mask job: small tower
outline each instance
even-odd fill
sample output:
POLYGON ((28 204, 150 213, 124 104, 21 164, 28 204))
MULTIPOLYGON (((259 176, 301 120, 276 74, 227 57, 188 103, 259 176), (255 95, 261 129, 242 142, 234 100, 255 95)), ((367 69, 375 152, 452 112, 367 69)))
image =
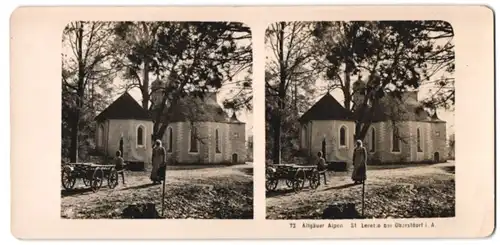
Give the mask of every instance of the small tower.
POLYGON ((352 100, 353 104, 353 107, 355 111, 363 104, 365 98, 366 88, 366 83, 363 81, 361 76, 359 76, 357 81, 354 82, 352 86, 353 90, 352 100))
POLYGON ((165 82, 163 81, 158 77, 157 78, 151 85, 151 95, 152 107, 154 108, 158 108, 160 105, 163 99, 163 90, 165 87, 165 82))

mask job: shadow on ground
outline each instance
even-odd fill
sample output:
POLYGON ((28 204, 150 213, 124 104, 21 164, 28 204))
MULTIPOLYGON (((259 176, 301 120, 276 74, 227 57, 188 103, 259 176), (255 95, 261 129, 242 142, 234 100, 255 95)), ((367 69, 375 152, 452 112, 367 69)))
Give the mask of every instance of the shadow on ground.
POLYGON ((202 165, 194 164, 186 164, 184 165, 168 165, 167 167, 167 171, 189 170, 194 169, 204 169, 223 168, 227 168, 231 167, 244 166, 248 164, 209 164, 211 165, 206 164, 202 165))
POLYGON ((147 188, 153 186, 158 185, 160 184, 148 183, 146 184, 144 184, 136 186, 127 187, 122 189, 123 190, 131 190, 138 189, 147 188))
POLYGON ((295 192, 291 189, 276 189, 278 190, 271 191, 267 191, 266 194, 266 198, 268 198, 278 196, 283 196, 288 194, 292 194, 295 192))
POLYGON ((91 188, 78 188, 76 189, 67 190, 65 189, 61 190, 61 197, 64 197, 78 195, 82 195, 93 191, 92 190, 91 188))
POLYGON ((243 173, 250 176, 253 176, 253 168, 239 168, 238 170, 243 173))
POLYGON ((443 169, 443 170, 449 173, 455 174, 455 166, 446 166, 441 168, 443 169))
POLYGON ((329 187, 324 189, 323 191, 335 190, 347 188, 358 185, 359 185, 361 184, 349 183, 347 184, 345 184, 337 186, 329 187))

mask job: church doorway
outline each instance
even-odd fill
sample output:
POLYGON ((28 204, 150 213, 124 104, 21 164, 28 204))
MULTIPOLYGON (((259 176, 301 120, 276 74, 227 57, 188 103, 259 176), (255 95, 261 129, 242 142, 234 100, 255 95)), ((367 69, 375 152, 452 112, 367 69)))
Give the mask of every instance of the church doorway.
POLYGON ((440 159, 439 152, 435 152, 434 155, 434 162, 436 162, 436 163, 440 161, 440 159))
POLYGON ((232 153, 232 163, 234 164, 238 163, 238 156, 235 152, 233 155, 232 153))
POLYGON ((122 158, 123 156, 123 145, 124 143, 123 138, 124 137, 120 138, 119 146, 119 150, 122 158))

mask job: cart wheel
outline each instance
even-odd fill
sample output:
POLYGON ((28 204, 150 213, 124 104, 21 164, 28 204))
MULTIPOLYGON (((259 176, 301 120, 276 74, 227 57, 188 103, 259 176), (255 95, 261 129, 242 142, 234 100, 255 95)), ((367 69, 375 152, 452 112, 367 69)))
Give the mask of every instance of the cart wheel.
POLYGON ((316 170, 314 170, 311 174, 309 182, 310 182, 310 187, 313 189, 317 189, 319 187, 320 183, 320 175, 318 171, 316 170))
POLYGON ((102 187, 103 179, 104 175, 102 169, 98 168, 97 167, 94 171, 92 178, 91 185, 92 190, 95 192, 96 192, 102 187))
POLYGON ((82 179, 83 181, 83 185, 84 183, 85 187, 89 187, 91 183, 91 179, 86 176, 82 179))
POLYGON ((77 179, 73 177, 72 170, 69 166, 64 166, 61 175, 61 181, 63 186, 66 190, 70 190, 74 187, 76 180, 77 179))
POLYGON ((291 188, 293 185, 293 181, 288 179, 286 179, 286 184, 288 188, 291 188))
POLYGON ((116 169, 114 168, 112 168, 108 176, 108 186, 110 189, 114 189, 118 184, 118 173, 116 169))
POLYGON ((273 174, 266 174, 266 190, 269 191, 273 190, 273 191, 277 188, 278 182, 278 181, 274 176, 273 174))
POLYGON ((297 171, 294 178, 293 183, 293 190, 296 192, 301 190, 302 188, 303 190, 305 179, 305 173, 302 169, 298 170, 297 171))

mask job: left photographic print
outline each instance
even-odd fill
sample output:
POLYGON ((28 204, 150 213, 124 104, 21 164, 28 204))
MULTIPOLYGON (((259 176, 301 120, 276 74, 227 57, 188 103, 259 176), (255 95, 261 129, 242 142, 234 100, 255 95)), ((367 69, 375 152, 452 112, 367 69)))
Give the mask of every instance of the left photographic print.
POLYGON ((253 219, 253 188, 252 105, 253 101, 252 80, 252 54, 251 31, 245 24, 236 22, 127 22, 78 21, 69 23, 62 32, 61 163, 61 218, 70 219, 253 219))

